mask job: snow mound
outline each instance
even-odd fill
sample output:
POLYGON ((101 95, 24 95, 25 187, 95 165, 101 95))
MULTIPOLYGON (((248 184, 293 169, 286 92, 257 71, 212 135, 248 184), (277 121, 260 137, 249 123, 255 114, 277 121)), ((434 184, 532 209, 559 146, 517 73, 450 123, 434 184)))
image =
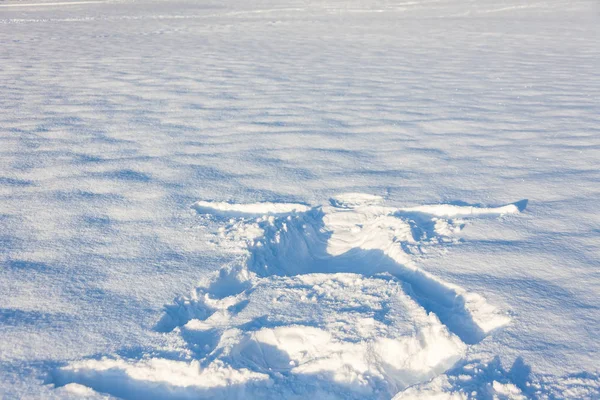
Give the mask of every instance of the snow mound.
POLYGON ((203 368, 198 361, 185 362, 158 358, 150 358, 138 361, 134 363, 119 359, 104 358, 99 360, 87 360, 74 363, 60 370, 57 378, 57 382, 74 380, 97 391, 128 399, 140 398, 151 399, 212 398, 238 398, 243 396, 244 388, 261 381, 268 381, 268 376, 242 369, 236 370, 217 361, 203 368))
POLYGON ((75 383, 71 383, 66 385, 61 388, 63 393, 68 394, 76 395, 79 397, 91 397, 96 395, 97 393, 93 390, 86 386, 75 383))
POLYGON ((335 196, 330 200, 331 204, 337 207, 348 208, 353 208, 364 205, 375 205, 383 203, 383 198, 379 196, 369 194, 359 193, 346 193, 339 195, 335 196))
POLYGON ((416 261, 424 249, 432 250, 454 242, 450 235, 464 225, 465 219, 443 219, 440 215, 453 216, 496 215, 518 212, 518 207, 482 208, 451 206, 434 206, 400 209, 383 206, 381 197, 352 194, 335 197, 327 206, 310 208, 296 204, 239 204, 199 202, 193 206, 198 212, 210 214, 223 225, 215 239, 217 244, 236 243, 247 250, 239 263, 224 266, 211 276, 204 279, 190 297, 181 298, 168 308, 156 329, 178 338, 179 347, 166 349, 171 354, 178 351, 185 355, 175 360, 146 356, 139 359, 106 358, 76 362, 55 371, 55 384, 79 383, 98 391, 126 398, 286 398, 313 396, 320 398, 389 398, 411 386, 429 381, 450 368, 464 355, 468 345, 479 342, 493 330, 506 324, 510 318, 479 295, 444 281, 419 268, 416 261))
POLYGON ((265 215, 283 215, 295 212, 304 212, 309 210, 308 206, 300 204, 286 203, 267 203, 239 204, 233 204, 225 202, 220 202, 198 201, 193 206, 193 208, 200 213, 224 216, 239 216, 260 214, 265 215))
POLYGON ((515 204, 511 204, 501 207, 492 208, 468 206, 461 206, 444 204, 442 205, 427 205, 409 208, 403 208, 402 211, 409 212, 419 212, 441 217, 446 217, 488 215, 515 214, 520 212, 519 207, 515 204))

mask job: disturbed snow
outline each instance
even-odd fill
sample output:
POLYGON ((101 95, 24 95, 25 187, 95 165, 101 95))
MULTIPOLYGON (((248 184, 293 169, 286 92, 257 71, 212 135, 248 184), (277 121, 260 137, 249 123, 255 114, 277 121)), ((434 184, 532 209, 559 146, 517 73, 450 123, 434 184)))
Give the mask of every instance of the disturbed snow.
POLYGON ((599 294, 600 98, 598 8, 596 1, 372 1, 207 2, 145 1, 3 2, 0 10, 0 398, 120 397, 125 398, 269 397, 368 398, 598 398, 599 394, 600 323, 599 294))
POLYGON ((180 298, 167 312, 156 328, 160 331, 173 332, 184 343, 179 350, 186 357, 144 357, 139 361, 108 358, 75 362, 54 372, 57 385, 80 384, 124 398, 198 398, 283 398, 313 396, 320 398, 389 398, 412 385, 428 381, 448 369, 465 354, 466 344, 478 343, 489 333, 509 322, 509 318, 477 294, 441 280, 417 267, 412 259, 426 249, 435 250, 452 240, 449 236, 466 222, 462 218, 519 213, 517 205, 494 208, 448 205, 394 208, 380 204, 382 199, 371 195, 347 194, 335 197, 329 206, 309 208, 300 204, 239 204, 199 202, 193 205, 198 212, 215 217, 225 225, 217 240, 244 243, 248 253, 237 263, 225 266, 202 283, 189 298, 180 298))

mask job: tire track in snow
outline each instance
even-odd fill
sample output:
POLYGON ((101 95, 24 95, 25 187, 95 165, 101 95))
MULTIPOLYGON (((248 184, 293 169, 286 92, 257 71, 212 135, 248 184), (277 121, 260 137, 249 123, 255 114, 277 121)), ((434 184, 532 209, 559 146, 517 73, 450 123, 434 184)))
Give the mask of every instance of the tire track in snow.
POLYGON ((380 197, 360 194, 347 194, 332 199, 331 204, 321 207, 277 203, 233 204, 200 201, 193 206, 196 210, 224 224, 216 241, 220 245, 232 244, 246 250, 240 262, 225 266, 202 281, 192 296, 178 299, 166 312, 156 328, 177 338, 183 357, 175 359, 146 356, 132 360, 108 358, 75 362, 55 371, 54 381, 59 386, 75 383, 125 398, 185 398, 189 397, 234 398, 287 398, 295 396, 328 396, 332 398, 390 398, 407 387, 428 381, 445 371, 464 355, 467 345, 476 343, 494 330, 508 323, 509 318, 479 295, 439 279, 416 266, 415 256, 454 241, 450 236, 463 226, 464 218, 518 213, 526 204, 519 203, 497 208, 444 205, 396 209, 384 206, 380 197))

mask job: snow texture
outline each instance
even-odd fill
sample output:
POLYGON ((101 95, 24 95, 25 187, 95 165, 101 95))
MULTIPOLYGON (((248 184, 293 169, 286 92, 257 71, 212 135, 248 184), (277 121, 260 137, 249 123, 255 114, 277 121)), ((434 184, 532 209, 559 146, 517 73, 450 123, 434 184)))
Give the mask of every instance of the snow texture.
POLYGON ((108 358, 76 362, 55 371, 55 384, 76 383, 124 398, 289 398, 297 395, 330 398, 389 398, 412 385, 427 381, 448 369, 465 354, 466 344, 478 343, 489 333, 509 322, 509 318, 480 296, 455 285, 446 283, 418 268, 412 259, 425 247, 434 249, 451 240, 444 233, 456 231, 463 220, 439 219, 439 215, 465 216, 500 215, 520 212, 515 205, 493 208, 439 205, 399 209, 383 206, 381 197, 347 194, 333 198, 330 206, 311 208, 279 203, 240 204, 199 201, 192 207, 226 223, 220 240, 246 242, 247 254, 240 263, 225 266, 196 289, 191 298, 180 298, 167 312, 156 328, 160 331, 175 332, 185 344, 180 351, 193 361, 153 357, 134 360, 108 358))
POLYGON ((4 0, 0 4, 0 399, 104 398, 211 398, 588 399, 599 399, 600 261, 600 8, 596 0, 416 0, 300 0, 279 1, 103 0, 69 1, 4 0))

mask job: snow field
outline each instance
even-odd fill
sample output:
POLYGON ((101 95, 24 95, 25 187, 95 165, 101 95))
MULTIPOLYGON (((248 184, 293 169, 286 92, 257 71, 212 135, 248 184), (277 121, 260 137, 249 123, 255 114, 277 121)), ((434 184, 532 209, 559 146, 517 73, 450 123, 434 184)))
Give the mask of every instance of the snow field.
MULTIPOLYGON (((7 0, 0 9, 0 399, 27 399, 132 397, 136 391, 152 396, 206 395, 239 397, 275 387, 292 397, 307 392, 371 393, 388 399, 393 391, 378 376, 421 377, 414 369, 403 375, 377 360, 365 361, 352 384, 338 384, 324 372, 304 386, 306 374, 265 372, 267 363, 211 353, 217 348, 233 349, 253 332, 277 326, 240 327, 236 315, 263 307, 250 299, 252 287, 281 288, 308 274, 355 274, 375 297, 370 283, 386 281, 424 312, 435 315, 443 334, 464 344, 458 363, 442 374, 431 366, 424 379, 397 396, 473 398, 599 399, 600 318, 598 261, 600 257, 600 151, 600 42, 597 0, 366 1, 122 1, 35 5, 7 0), (233 307, 210 335, 184 336, 184 325, 206 320, 228 303, 233 307), (530 200, 525 213, 475 216, 473 210, 526 198, 530 200), (197 199, 224 201, 245 212, 234 215, 216 209, 189 210, 197 199), (270 243, 279 231, 280 242, 307 243, 296 252, 270 243), (418 210, 424 204, 448 204, 446 211, 418 210), (355 200, 334 198, 345 192, 370 193, 355 200), (222 334, 237 327, 243 332, 226 344, 222 334), (268 203, 257 216, 242 205, 268 203), (351 209, 368 205, 364 220, 351 209), (187 384, 201 374, 204 388, 187 384), (172 301, 199 285, 198 293, 172 301), (280 212, 267 212, 273 204, 285 205, 280 212), (153 381, 162 374, 175 384, 153 381), (450 215, 456 205, 465 215, 450 215), (326 205, 319 212, 306 205, 326 205), (339 226, 321 234, 326 224, 339 226), (292 395, 285 383, 299 387, 292 395), (119 394, 115 381, 127 387, 119 394)), ((292 325, 334 332, 310 318, 292 325)), ((356 313, 379 322, 376 303, 356 313)), ((277 366, 289 357, 276 350, 268 362, 277 366)), ((407 328, 395 342, 419 336, 407 328)), ((337 302, 325 310, 350 313, 337 302)), ((247 343, 277 342, 262 336, 247 343)), ((336 346, 353 341, 331 337, 336 346)))

